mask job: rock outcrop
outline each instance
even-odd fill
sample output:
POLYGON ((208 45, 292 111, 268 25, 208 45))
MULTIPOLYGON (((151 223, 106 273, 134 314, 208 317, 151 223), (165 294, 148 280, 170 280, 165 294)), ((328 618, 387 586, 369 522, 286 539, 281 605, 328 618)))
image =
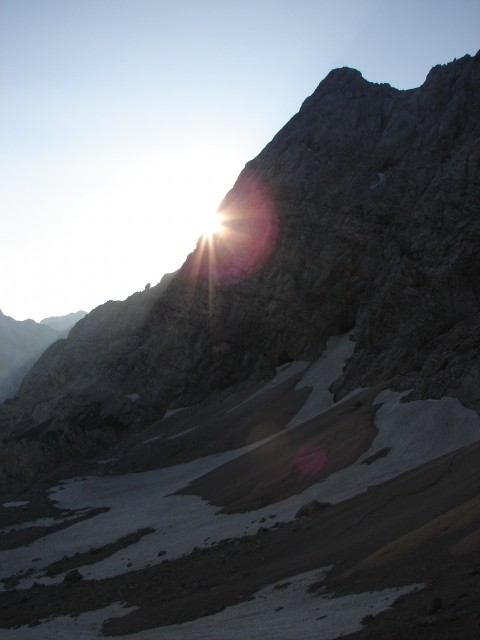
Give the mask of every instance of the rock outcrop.
POLYGON ((422 87, 406 91, 367 82, 357 70, 334 69, 295 115, 256 158, 248 163, 219 208, 224 216, 224 232, 209 241, 203 238, 180 270, 157 285, 122 302, 107 302, 78 323, 67 338, 51 346, 24 380, 17 400, 0 408, 0 427, 4 440, 1 464, 3 474, 25 477, 75 454, 82 456, 118 440, 130 430, 147 426, 167 409, 194 403, 214 391, 253 376, 266 378, 278 364, 294 359, 312 360, 323 351, 327 337, 352 330, 357 346, 342 375, 332 386, 337 398, 356 388, 388 382, 394 389, 411 390, 411 397, 438 398, 449 393, 470 408, 480 409, 480 210, 480 54, 433 68, 422 87))

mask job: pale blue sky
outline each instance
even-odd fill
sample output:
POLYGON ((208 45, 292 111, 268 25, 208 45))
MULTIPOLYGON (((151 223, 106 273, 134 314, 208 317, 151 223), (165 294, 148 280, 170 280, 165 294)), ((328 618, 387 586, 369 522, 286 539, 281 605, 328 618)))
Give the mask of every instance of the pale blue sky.
POLYGON ((369 81, 386 82, 403 89, 421 85, 431 67, 477 51, 480 46, 480 0, 174 0, 0 0, 0 271, 0 309, 17 319, 40 318, 93 307, 109 299, 122 299, 180 266, 202 229, 202 218, 216 207, 246 162, 262 149, 333 67, 357 67, 369 81))

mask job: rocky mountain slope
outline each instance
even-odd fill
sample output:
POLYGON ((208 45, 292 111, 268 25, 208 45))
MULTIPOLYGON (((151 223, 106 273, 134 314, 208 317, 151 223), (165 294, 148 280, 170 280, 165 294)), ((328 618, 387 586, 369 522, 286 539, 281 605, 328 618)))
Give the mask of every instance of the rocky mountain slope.
POLYGON ((258 157, 247 165, 223 203, 224 230, 212 239, 203 238, 178 273, 165 276, 159 285, 120 302, 107 302, 78 323, 67 338, 51 346, 25 378, 17 398, 0 406, 2 435, 0 513, 0 636, 9 640, 120 637, 142 640, 318 639, 477 640, 480 634, 480 499, 479 312, 480 58, 478 54, 432 70, 422 88, 401 92, 386 85, 372 85, 351 69, 334 70, 258 157))
POLYGON ((15 395, 25 374, 48 346, 61 337, 60 333, 53 328, 41 325, 31 320, 17 321, 10 317, 4 315, 0 310, 0 402, 15 395))
POLYGON ((354 69, 334 69, 257 158, 248 163, 222 204, 225 231, 210 242, 201 240, 178 273, 149 290, 99 307, 76 325, 68 339, 52 345, 23 382, 17 401, 0 407, 0 425, 5 442, 1 466, 4 474, 27 476, 73 455, 85 455, 153 422, 167 409, 198 402, 214 391, 254 376, 269 377, 276 366, 293 359, 312 360, 322 353, 329 336, 352 330, 356 349, 333 388, 338 399, 353 389, 386 383, 399 390, 411 389, 410 398, 440 398, 448 393, 469 407, 479 407, 479 274, 480 128, 479 55, 434 68, 420 88, 406 91, 369 83, 354 69))

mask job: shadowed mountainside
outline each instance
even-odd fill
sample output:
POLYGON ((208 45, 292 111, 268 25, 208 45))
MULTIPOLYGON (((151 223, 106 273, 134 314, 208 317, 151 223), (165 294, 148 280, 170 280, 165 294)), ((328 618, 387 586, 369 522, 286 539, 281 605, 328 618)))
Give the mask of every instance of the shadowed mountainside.
POLYGON ((480 54, 433 68, 422 87, 406 91, 367 82, 358 71, 344 68, 332 71, 296 114, 255 159, 248 163, 219 208, 224 216, 224 232, 209 241, 203 238, 180 270, 157 285, 122 302, 107 302, 78 323, 67 338, 50 347, 24 380, 17 400, 0 408, 0 425, 4 441, 0 464, 3 474, 25 478, 73 456, 86 456, 155 421, 168 409, 198 402, 212 392, 249 378, 268 378, 276 366, 294 359, 313 360, 321 354, 329 337, 352 330, 356 349, 333 388, 338 399, 354 388, 384 383, 401 390, 412 390, 410 398, 439 398, 448 394, 470 407, 479 409, 480 222, 477 209, 480 198, 480 54))

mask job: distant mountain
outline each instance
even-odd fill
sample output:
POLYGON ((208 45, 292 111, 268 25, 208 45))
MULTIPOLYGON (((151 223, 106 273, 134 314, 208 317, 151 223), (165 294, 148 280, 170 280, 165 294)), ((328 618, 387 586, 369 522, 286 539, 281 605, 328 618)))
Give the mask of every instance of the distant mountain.
POLYGON ((51 327, 37 323, 32 320, 18 321, 0 312, 0 402, 15 395, 24 376, 35 362, 48 346, 64 335, 51 327))
POLYGON ((39 324, 47 325, 59 331, 69 330, 81 319, 88 313, 80 309, 79 311, 62 316, 55 316, 42 319, 39 324))
POLYGON ((70 329, 87 314, 83 310, 65 316, 46 318, 39 323, 32 320, 19 321, 4 315, 0 310, 0 403, 16 394, 23 378, 32 366, 45 350, 49 346, 54 342, 67 336, 70 329))

